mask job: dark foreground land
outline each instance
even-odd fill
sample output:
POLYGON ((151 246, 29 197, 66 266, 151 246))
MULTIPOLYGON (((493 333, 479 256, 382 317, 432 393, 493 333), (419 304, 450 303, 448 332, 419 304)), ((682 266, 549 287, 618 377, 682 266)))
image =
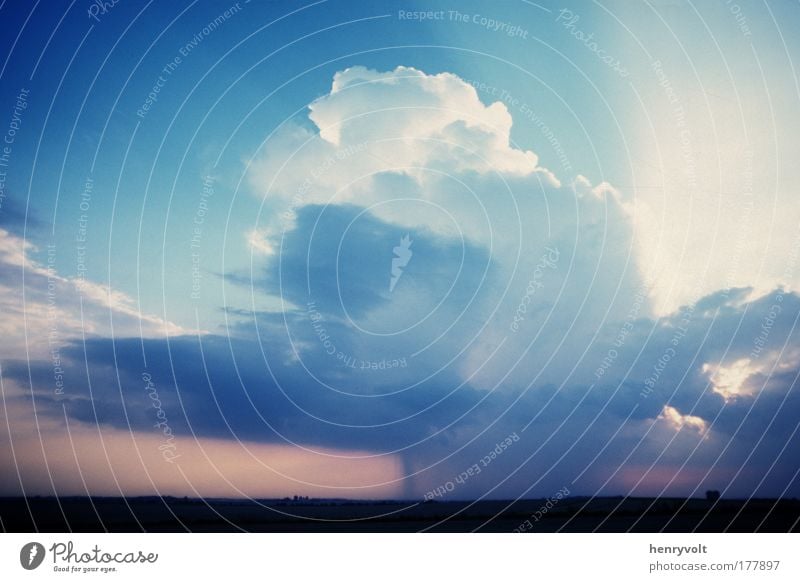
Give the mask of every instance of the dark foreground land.
POLYGON ((546 500, 455 502, 373 501, 328 500, 203 500, 167 497, 107 498, 36 498, 0 498, 0 524, 5 532, 165 532, 182 531, 215 532, 245 531, 256 532, 404 532, 430 531, 441 532, 512 532, 516 530, 535 532, 724 532, 781 532, 800 531, 800 501, 795 499, 720 500, 715 502, 697 499, 661 498, 598 498, 568 497, 546 508, 546 500))

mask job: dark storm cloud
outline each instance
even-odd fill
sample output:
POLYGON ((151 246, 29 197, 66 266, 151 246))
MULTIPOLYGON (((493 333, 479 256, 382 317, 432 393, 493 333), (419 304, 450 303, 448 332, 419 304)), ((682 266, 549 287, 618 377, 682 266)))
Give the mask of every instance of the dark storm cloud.
MULTIPOLYGON (((90 339, 72 342, 59 352, 67 383, 63 397, 53 397, 51 361, 4 361, 3 375, 26 388, 32 385, 39 415, 63 416, 62 405, 73 419, 137 431, 154 431, 155 409, 143 375, 150 379, 174 434, 369 450, 377 453, 401 450, 409 471, 434 466, 421 483, 459 474, 512 432, 521 438, 459 494, 465 498, 497 485, 505 495, 559 488, 582 472, 584 491, 592 491, 622 466, 647 468, 655 462, 665 470, 703 471, 717 463, 710 480, 735 472, 746 460, 747 472, 736 485, 743 492, 795 437, 800 402, 794 388, 800 348, 795 327, 800 308, 800 296, 779 289, 750 301, 750 288, 717 292, 656 321, 637 310, 621 343, 619 333, 626 304, 601 328, 586 352, 567 346, 587 343, 586 332, 598 320, 599 312, 576 313, 564 307, 584 291, 573 285, 559 291, 568 269, 592 270, 572 262, 568 232, 550 239, 563 250, 558 267, 548 271, 548 286, 537 296, 518 336, 537 333, 541 320, 558 303, 546 345, 567 338, 541 379, 531 380, 549 356, 540 343, 520 360, 520 376, 496 385, 474 383, 460 366, 463 355, 490 311, 488 300, 498 289, 483 284, 482 273, 494 269, 486 250, 424 230, 411 233, 352 206, 307 206, 298 210, 294 228, 287 232, 279 253, 271 257, 256 286, 296 307, 283 313, 230 309, 230 335, 179 336, 166 339, 90 339), (708 366, 726 366, 748 358, 754 372, 744 379, 745 394, 727 401, 714 388, 708 366), (409 233, 414 254, 393 291, 389 288, 393 247, 409 233), (665 406, 706 421, 708 437, 659 419, 665 406), (354 325, 400 327, 420 321, 412 334, 369 334, 354 325), (404 367, 360 370, 352 361, 378 363, 404 359, 404 367), (421 353, 413 353, 426 338, 433 339, 451 324, 447 337, 421 353), (614 360, 602 366, 612 348, 614 360)), ((785 460, 769 482, 774 494, 797 465, 785 460)), ((31 294, 47 286, 44 273, 30 273, 31 294)), ((588 233, 583 244, 600 245, 602 240, 588 233)), ((626 269, 618 256, 608 268, 626 269)), ((534 266, 543 250, 525 258, 534 266)), ((611 286, 600 294, 618 296, 611 286)))

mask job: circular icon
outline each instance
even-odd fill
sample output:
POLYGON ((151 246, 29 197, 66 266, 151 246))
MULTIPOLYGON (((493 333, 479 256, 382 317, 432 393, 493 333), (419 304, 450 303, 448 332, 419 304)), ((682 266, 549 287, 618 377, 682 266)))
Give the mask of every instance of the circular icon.
POLYGON ((20 552, 20 562, 23 568, 27 570, 32 570, 40 566, 44 559, 45 555, 45 549, 43 545, 37 542, 30 542, 23 546, 20 552))

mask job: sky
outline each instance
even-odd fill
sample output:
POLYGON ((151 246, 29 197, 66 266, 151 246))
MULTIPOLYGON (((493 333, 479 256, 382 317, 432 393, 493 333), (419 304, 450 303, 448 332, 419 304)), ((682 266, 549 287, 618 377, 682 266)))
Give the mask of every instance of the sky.
POLYGON ((585 496, 701 496, 712 488, 729 497, 791 497, 800 495, 800 399, 796 385, 800 361, 800 199, 796 197, 800 91, 794 60, 800 53, 800 5, 764 1, 456 2, 147 2, 4 2, 0 3, 0 328, 0 495, 144 495, 430 499, 506 499, 548 497, 563 488, 585 496))

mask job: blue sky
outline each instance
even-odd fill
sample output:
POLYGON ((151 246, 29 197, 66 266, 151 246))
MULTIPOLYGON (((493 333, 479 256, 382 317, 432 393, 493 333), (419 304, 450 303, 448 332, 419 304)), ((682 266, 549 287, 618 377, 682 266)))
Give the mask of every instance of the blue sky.
POLYGON ((564 486, 583 495, 695 495, 713 487, 733 496, 797 495, 798 400, 795 385, 800 354, 796 338, 800 206, 796 200, 799 87, 794 62, 800 41, 791 33, 800 9, 780 2, 580 2, 253 2, 117 3, 102 10, 90 2, 0 4, 0 131, 7 137, 0 225, 5 340, 0 343, 6 432, 1 492, 265 496, 297 493, 321 496, 418 498, 481 460, 510 435, 520 437, 450 498, 546 496, 564 486))

